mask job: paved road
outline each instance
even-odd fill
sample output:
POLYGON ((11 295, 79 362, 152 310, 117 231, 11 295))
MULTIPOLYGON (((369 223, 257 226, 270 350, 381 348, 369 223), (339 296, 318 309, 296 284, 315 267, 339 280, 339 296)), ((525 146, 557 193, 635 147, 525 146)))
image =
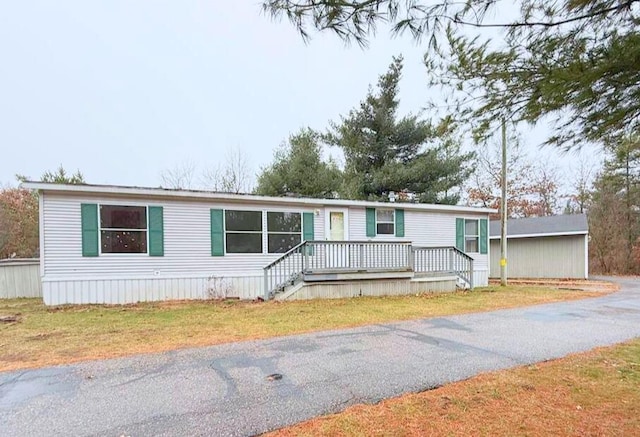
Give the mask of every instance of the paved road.
POLYGON ((195 349, 18 372, 0 373, 0 429, 3 436, 100 435, 112 436, 181 435, 250 435, 270 430, 326 413, 339 411, 352 404, 370 402, 412 391, 421 391, 483 372, 536 362, 623 341, 640 336, 640 280, 621 280, 622 291, 601 298, 484 313, 380 325, 195 349), (282 373, 282 380, 268 381, 266 375, 282 373))

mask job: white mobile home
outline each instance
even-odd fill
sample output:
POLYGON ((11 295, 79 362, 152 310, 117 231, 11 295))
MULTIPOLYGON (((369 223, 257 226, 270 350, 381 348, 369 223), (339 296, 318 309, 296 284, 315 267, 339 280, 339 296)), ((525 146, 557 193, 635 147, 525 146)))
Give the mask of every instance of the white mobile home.
MULTIPOLYGON (((218 296, 252 299, 258 297, 270 298, 300 282, 378 280, 377 294, 385 294, 383 280, 393 278, 409 279, 419 273, 436 283, 440 277, 440 290, 464 283, 469 287, 487 285, 489 271, 488 215, 494 210, 456 206, 374 202, 331 199, 281 198, 196 191, 97 185, 64 185, 33 182, 22 186, 38 191, 40 198, 40 266, 44 301, 48 304, 81 303, 116 303, 176 299, 199 299, 218 296)), ((415 293, 414 285, 400 288, 415 293)))

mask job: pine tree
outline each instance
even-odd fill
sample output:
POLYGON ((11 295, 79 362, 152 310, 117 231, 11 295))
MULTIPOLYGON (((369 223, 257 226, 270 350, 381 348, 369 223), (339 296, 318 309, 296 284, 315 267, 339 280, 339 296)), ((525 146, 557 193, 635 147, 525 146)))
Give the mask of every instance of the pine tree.
POLYGON ((459 199, 459 194, 456 190, 470 174, 468 163, 473 154, 460 152, 460 146, 446 120, 435 126, 413 114, 398 118, 398 94, 403 65, 403 57, 395 57, 387 72, 379 77, 376 91, 370 89, 364 101, 338 123, 332 123, 331 130, 323 137, 328 144, 339 147, 343 151, 345 158, 344 182, 341 191, 342 197, 356 199, 387 200, 391 192, 407 194, 419 202, 455 204, 459 199))

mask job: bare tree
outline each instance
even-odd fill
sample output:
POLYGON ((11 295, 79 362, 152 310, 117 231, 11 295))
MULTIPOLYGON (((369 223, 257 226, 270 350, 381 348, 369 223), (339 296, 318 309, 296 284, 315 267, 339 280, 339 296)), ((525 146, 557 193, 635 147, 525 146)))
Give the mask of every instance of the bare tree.
MULTIPOLYGON (((513 218, 553 215, 559 212, 558 206, 560 179, 558 169, 552 164, 551 160, 543 159, 534 164, 526 153, 517 137, 512 137, 509 143, 510 147, 507 159, 508 176, 507 187, 507 216, 513 218)), ((499 209, 501 204, 501 188, 502 184, 501 173, 501 151, 498 144, 490 144, 485 148, 479 151, 476 156, 476 170, 468 183, 468 204, 499 209)), ((498 214, 493 217, 498 219, 498 214)))
POLYGON ((184 161, 177 164, 172 168, 163 170, 160 174, 161 184, 163 188, 180 189, 193 189, 193 183, 196 167, 194 163, 190 161, 184 161))
POLYGON ((532 178, 533 195, 536 199, 532 204, 532 215, 539 216, 549 216, 557 214, 560 210, 559 199, 560 198, 559 191, 560 179, 558 167, 547 159, 543 159, 535 166, 532 178))
POLYGON ((247 193, 252 191, 254 186, 254 178, 247 155, 238 146, 227 150, 223 161, 218 163, 215 167, 207 169, 203 172, 202 179, 202 184, 207 188, 218 192, 237 193, 247 193))
POLYGON ((567 197, 565 212, 569 214, 574 213, 586 213, 592 196, 592 190, 598 167, 593 161, 588 159, 584 156, 581 156, 576 167, 569 170, 572 175, 571 187, 571 192, 567 197))

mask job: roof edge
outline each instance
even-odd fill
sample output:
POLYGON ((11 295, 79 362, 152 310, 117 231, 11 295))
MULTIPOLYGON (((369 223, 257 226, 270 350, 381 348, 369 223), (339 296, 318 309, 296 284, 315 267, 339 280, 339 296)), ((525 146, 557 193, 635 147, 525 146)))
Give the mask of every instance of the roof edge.
POLYGON ((394 206, 409 209, 467 213, 497 213, 495 209, 452 205, 407 203, 398 203, 340 199, 322 199, 299 197, 282 197, 262 196, 251 194, 237 194, 198 190, 190 190, 159 188, 107 185, 85 184, 59 184, 42 182, 26 181, 21 183, 20 187, 42 192, 71 193, 81 194, 83 193, 96 195, 105 194, 127 195, 141 197, 159 197, 179 199, 202 199, 234 201, 251 201, 276 204, 283 203, 295 203, 304 205, 351 206, 362 206, 387 207, 394 206))
MULTIPOLYGON (((542 233, 521 234, 517 234, 507 235, 507 239, 520 238, 542 237, 561 236, 583 235, 587 235, 589 234, 588 230, 583 230, 579 231, 570 231, 542 233)), ((502 237, 499 235, 490 235, 489 240, 498 240, 502 237)))

